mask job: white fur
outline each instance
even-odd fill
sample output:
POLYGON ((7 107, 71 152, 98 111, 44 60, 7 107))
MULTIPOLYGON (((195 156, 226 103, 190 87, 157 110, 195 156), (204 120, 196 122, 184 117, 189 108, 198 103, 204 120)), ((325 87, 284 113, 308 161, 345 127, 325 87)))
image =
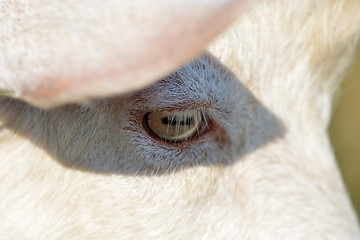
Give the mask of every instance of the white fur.
POLYGON ((261 1, 241 16, 236 23, 208 47, 207 51, 155 84, 139 91, 109 98, 96 99, 86 106, 73 104, 47 110, 40 109, 15 99, 3 98, 0 102, 0 235, 6 239, 360 239, 358 223, 340 176, 326 133, 330 117, 332 96, 350 60, 360 29, 360 2, 356 0, 319 0, 289 1, 261 1), (179 145, 162 142, 152 138, 144 128, 141 119, 148 112, 160 109, 189 109, 198 107, 207 112, 214 123, 208 132, 196 139, 179 145))

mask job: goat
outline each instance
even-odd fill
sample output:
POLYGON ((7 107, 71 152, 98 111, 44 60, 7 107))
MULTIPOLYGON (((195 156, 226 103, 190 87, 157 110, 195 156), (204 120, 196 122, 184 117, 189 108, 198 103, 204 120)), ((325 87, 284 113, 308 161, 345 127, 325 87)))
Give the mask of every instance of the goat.
POLYGON ((327 136, 327 128, 330 118, 332 97, 352 57, 360 31, 360 0, 257 1, 251 4, 244 1, 157 1, 158 6, 149 1, 88 1, 2 0, 0 4, 1 31, 0 36, 0 157, 0 235, 7 239, 360 239, 358 223, 340 176, 327 136), (211 39, 232 22, 230 27, 209 44, 211 39))

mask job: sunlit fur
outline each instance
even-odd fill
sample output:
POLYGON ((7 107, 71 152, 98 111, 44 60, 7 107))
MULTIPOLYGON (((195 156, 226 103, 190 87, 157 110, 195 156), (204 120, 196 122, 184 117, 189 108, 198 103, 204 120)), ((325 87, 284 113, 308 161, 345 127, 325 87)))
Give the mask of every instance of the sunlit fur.
POLYGON ((332 97, 344 71, 350 62, 360 27, 360 2, 356 0, 329 0, 279 1, 260 1, 221 36, 201 55, 153 85, 139 91, 109 98, 97 99, 85 106, 69 105, 49 110, 41 110, 14 99, 4 98, 0 101, 0 236, 5 239, 270 239, 360 239, 359 226, 340 177, 326 133, 330 118, 332 97), (150 111, 183 111, 197 109, 207 113, 210 120, 208 131, 194 140, 177 143, 164 142, 149 135, 143 124, 143 116, 150 111))

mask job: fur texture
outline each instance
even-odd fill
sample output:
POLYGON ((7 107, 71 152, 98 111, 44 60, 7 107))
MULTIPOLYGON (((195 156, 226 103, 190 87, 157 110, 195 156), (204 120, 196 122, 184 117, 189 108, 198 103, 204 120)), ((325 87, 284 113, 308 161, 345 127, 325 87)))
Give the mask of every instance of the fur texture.
POLYGON ((360 239, 358 223, 340 176, 326 133, 331 111, 331 98, 349 62, 360 31, 360 2, 356 0, 319 0, 289 1, 260 1, 249 11, 245 13, 201 55, 149 87, 124 95, 94 100, 86 106, 73 104, 46 110, 40 109, 15 99, 4 97, 0 100, 0 205, 0 235, 6 239, 320 239, 360 239), (146 113, 156 110, 177 110, 202 109, 211 119, 207 132, 187 142, 169 143, 153 138, 144 127, 143 118, 146 113))

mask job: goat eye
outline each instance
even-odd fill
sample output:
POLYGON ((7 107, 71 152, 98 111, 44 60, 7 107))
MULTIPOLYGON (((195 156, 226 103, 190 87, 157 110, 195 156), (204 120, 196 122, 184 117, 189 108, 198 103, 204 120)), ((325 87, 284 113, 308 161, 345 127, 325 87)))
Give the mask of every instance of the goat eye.
POLYGON ((166 141, 177 142, 188 140, 190 139, 198 133, 202 125, 203 119, 203 112, 200 110, 190 110, 186 111, 156 111, 145 114, 145 122, 150 131, 161 139, 166 141))

